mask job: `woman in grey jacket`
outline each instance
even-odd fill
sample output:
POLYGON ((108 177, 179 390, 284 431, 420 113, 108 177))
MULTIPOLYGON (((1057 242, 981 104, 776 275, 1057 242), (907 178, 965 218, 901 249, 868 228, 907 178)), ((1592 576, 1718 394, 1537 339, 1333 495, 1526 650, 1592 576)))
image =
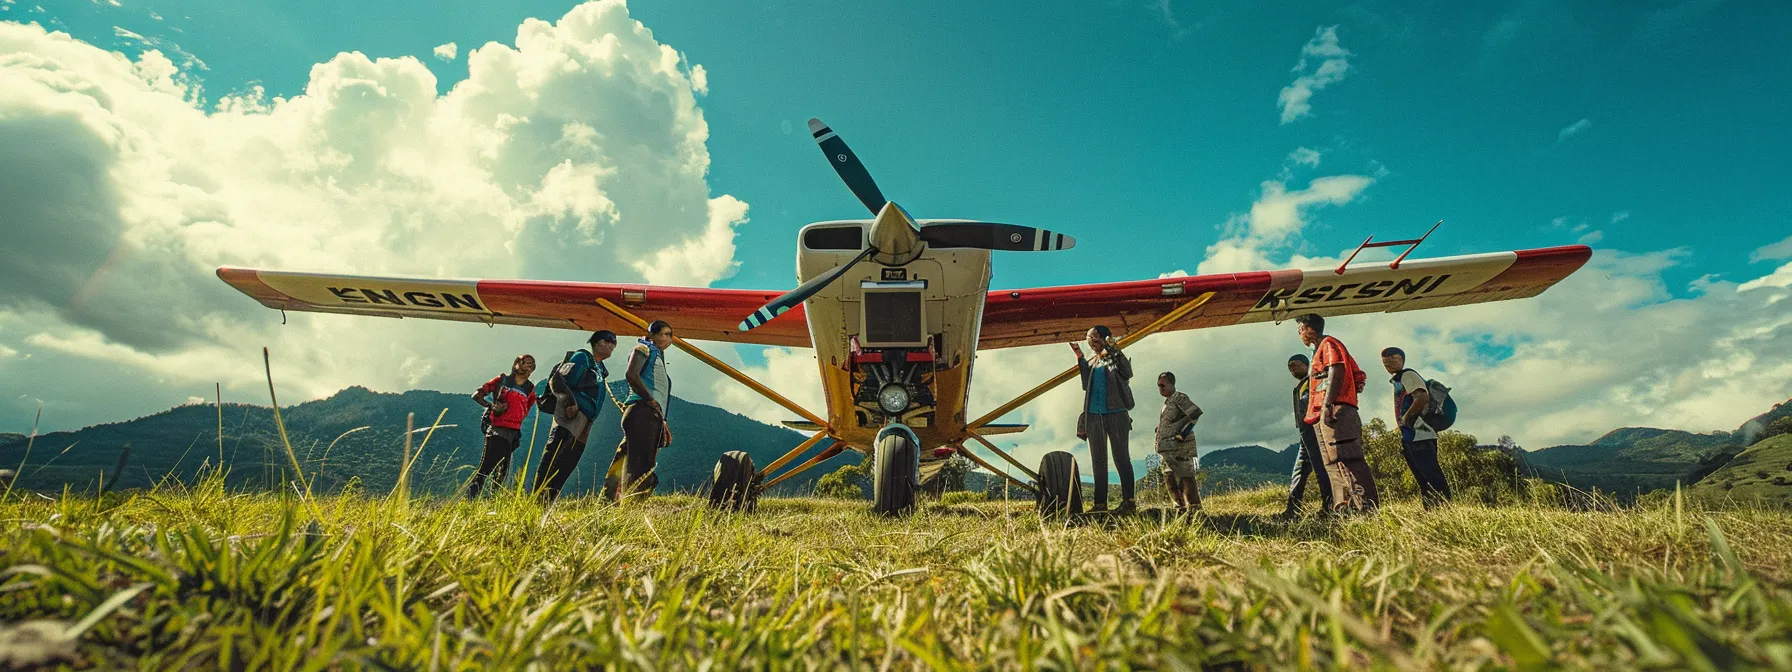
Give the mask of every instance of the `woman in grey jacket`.
POLYGON ((1108 468, 1107 461, 1111 449, 1115 468, 1121 480, 1121 502, 1115 513, 1129 513, 1136 510, 1134 478, 1128 447, 1128 438, 1131 427, 1130 411, 1135 405, 1130 386, 1132 368, 1129 358, 1122 352, 1107 326, 1097 325, 1087 332, 1086 339, 1094 357, 1086 357, 1076 342, 1070 345, 1076 356, 1085 394, 1082 419, 1079 423, 1079 438, 1086 438, 1089 443, 1095 483, 1095 496, 1091 511, 1107 511, 1108 468))

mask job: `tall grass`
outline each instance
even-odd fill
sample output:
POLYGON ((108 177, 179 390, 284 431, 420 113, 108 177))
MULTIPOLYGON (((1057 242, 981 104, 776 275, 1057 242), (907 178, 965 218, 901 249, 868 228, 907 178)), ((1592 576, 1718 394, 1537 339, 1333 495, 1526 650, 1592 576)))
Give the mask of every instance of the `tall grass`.
POLYGON ((1278 523, 1279 493, 1272 489, 1210 497, 1204 517, 1157 516, 1044 525, 1025 503, 931 504, 908 519, 884 520, 855 502, 771 498, 754 514, 717 514, 691 496, 662 497, 620 510, 593 498, 560 500, 550 510, 512 491, 474 502, 347 494, 318 498, 313 510, 295 493, 231 493, 214 471, 196 485, 107 495, 103 508, 82 499, 13 499, 0 504, 4 557, 0 580, 0 622, 45 621, 69 646, 46 653, 64 664, 96 667, 282 669, 576 669, 602 665, 672 669, 793 667, 1002 668, 1190 667, 1349 668, 1523 667, 1709 669, 1792 668, 1792 515, 1768 510, 1705 510, 1689 503, 1612 512, 1571 512, 1548 507, 1456 505, 1431 512, 1397 501, 1376 516, 1278 523))

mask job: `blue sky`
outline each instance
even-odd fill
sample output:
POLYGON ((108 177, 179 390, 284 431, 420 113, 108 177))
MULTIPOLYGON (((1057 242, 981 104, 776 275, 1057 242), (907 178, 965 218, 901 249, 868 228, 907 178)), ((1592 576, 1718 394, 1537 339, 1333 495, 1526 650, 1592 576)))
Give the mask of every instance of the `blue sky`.
MULTIPOLYGON (((1365 236, 1410 237, 1445 219, 1419 257, 1588 242, 1598 253, 1589 267, 1537 300, 1345 320, 1353 339, 1405 344, 1417 365, 1445 373, 1477 408, 1461 426, 1481 434, 1516 433, 1527 446, 1588 440, 1617 425, 1726 429, 1790 395, 1792 204, 1779 194, 1792 176, 1792 64, 1778 44, 1792 31, 1792 3, 1733 0, 1431 3, 1053 2, 1015 11, 982 3, 634 2, 603 30, 560 30, 529 49, 518 45, 519 24, 601 13, 573 2, 273 2, 266 0, 0 0, 0 47, 37 57, 0 62, 0 76, 26 93, 0 99, 0 124, 66 122, 70 109, 97 110, 66 138, 37 133, 0 150, 0 163, 28 175, 58 175, 63 143, 118 137, 124 150, 96 160, 128 204, 62 227, 0 212, 0 233, 18 241, 19 262, 64 259, 71 270, 131 268, 48 289, 1 273, 0 319, 0 381, 49 381, 0 387, 0 431, 24 431, 40 398, 50 429, 122 419, 208 395, 220 379, 230 400, 265 394, 258 349, 272 343, 295 402, 361 383, 380 390, 455 389, 521 348, 559 353, 565 334, 295 314, 289 327, 208 276, 221 263, 383 274, 683 282, 780 290, 794 285, 794 233, 807 222, 867 215, 827 166, 804 127, 816 115, 846 137, 890 197, 921 218, 973 218, 1038 226, 1078 237, 1071 253, 998 256, 997 287, 1128 280, 1242 268, 1211 253, 1243 246, 1251 268, 1330 264, 1365 236), (471 148, 503 124, 460 122, 486 108, 572 118, 602 138, 636 133, 661 148, 706 123, 707 139, 695 150, 593 163, 562 144, 541 144, 541 166, 500 165, 471 148), (573 103, 553 110, 514 92, 453 98, 474 50, 533 63, 597 48, 637 21, 652 37, 623 39, 641 69, 620 80, 592 74, 620 62, 584 57, 582 71, 523 70, 543 79, 517 89, 573 103), (721 243, 646 269, 615 250, 661 253, 698 238, 721 243), (160 80, 153 48, 202 91, 203 111, 179 100, 195 90, 160 80), (596 189, 552 189, 560 151, 596 189), (468 137, 419 137, 403 115, 418 111, 468 137), (215 103, 263 86, 271 104, 219 113, 215 103), (671 73, 641 66, 663 47, 684 59, 671 73), (706 168, 707 176, 688 185, 665 166, 706 168), (405 91, 433 73, 437 97, 405 91), (73 36, 74 47, 30 26, 31 22, 73 36), (727 213, 744 204, 747 222, 731 225, 727 213)), ((1280 361, 1299 347, 1290 332, 1270 326, 1162 336, 1139 355, 1202 384, 1204 446, 1287 443, 1280 361)), ((990 407, 1065 364, 1063 349, 1040 346, 981 358, 973 406, 990 407)), ((800 401, 815 403, 814 362, 801 352, 746 347, 725 353, 800 401)), ((1023 452, 1066 442, 1074 399, 1050 395, 1015 420, 1035 423, 1023 452)), ((681 390, 770 422, 783 416, 716 377, 681 390)), ((38 188, 2 196, 60 217, 84 201, 38 188)))
MULTIPOLYGON (((985 3, 636 2, 630 14, 707 71, 711 90, 700 102, 710 126, 711 188, 749 202, 752 221, 738 237, 740 272, 719 286, 780 287, 793 284, 790 244, 805 222, 863 215, 803 132, 805 119, 819 115, 849 139, 887 192, 918 216, 986 218, 1073 232, 1088 255, 1126 263, 1076 265, 1075 281, 1123 280, 1189 267, 1298 146, 1324 150, 1322 169, 1388 173, 1351 206, 1326 212, 1306 236, 1313 251, 1333 252, 1372 232, 1386 238, 1414 235, 1439 218, 1446 222, 1426 251, 1443 254, 1574 243, 1576 222, 1605 232, 1598 245, 1633 251, 1687 247, 1693 258, 1667 278, 1675 291, 1699 274, 1736 274, 1765 236, 1792 228, 1792 202, 1775 195, 1787 182, 1792 139, 1792 86, 1792 63, 1772 47, 1792 24, 1792 4, 1690 0, 1669 2, 1299 3, 1211 3, 1057 2, 1020 13, 985 3), (1336 26, 1339 43, 1352 53, 1347 78, 1315 94, 1311 116, 1282 125, 1276 101, 1303 44, 1321 26, 1336 26)), ((274 96, 302 93, 311 65, 348 50, 375 57, 420 56, 446 88, 466 76, 464 52, 489 41, 510 42, 524 17, 555 18, 576 3, 164 1, 67 1, 45 5, 47 17, 15 4, 8 19, 51 19, 80 39, 132 53, 114 26, 180 46, 208 66, 196 73, 211 97, 260 83, 274 96), (456 42, 463 57, 448 63, 428 55, 442 43, 456 42)), ((1064 279, 1063 259, 1009 255, 998 262, 997 285, 1022 286, 1064 279)))

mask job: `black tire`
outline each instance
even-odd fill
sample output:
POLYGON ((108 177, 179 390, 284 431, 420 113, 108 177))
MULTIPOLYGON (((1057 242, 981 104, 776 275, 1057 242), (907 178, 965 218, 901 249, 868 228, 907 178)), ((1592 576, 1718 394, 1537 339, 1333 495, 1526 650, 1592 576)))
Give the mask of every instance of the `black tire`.
POLYGON ((728 451, 718 459, 709 496, 709 505, 713 508, 730 511, 751 512, 756 508, 757 494, 754 490, 756 470, 750 454, 740 451, 728 451))
POLYGON ((903 515, 914 510, 918 485, 919 449, 906 432, 889 432, 880 438, 875 449, 874 512, 889 516, 903 515))
POLYGON ((1037 504, 1040 514, 1048 518, 1079 515, 1083 512, 1080 482, 1080 471, 1074 456, 1067 451, 1055 451, 1043 456, 1038 469, 1039 476, 1037 504))

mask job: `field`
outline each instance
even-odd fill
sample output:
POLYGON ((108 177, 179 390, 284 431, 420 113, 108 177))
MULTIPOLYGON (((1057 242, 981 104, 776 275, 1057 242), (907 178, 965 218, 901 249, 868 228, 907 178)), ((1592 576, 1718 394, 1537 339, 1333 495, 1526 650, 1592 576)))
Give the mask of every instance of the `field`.
POLYGON ((0 664, 153 669, 575 669, 612 662, 651 669, 1224 667, 1267 668, 1792 668, 1792 514, 1769 509, 1696 510, 1687 504, 1577 513, 1535 505, 1501 508, 1464 505, 1431 512, 1396 502, 1376 516, 1276 523, 1277 492, 1261 490, 1210 498, 1207 518, 1148 516, 1047 524, 1020 502, 933 503, 906 520, 875 519, 856 501, 770 498, 756 514, 716 514, 689 496, 664 497, 620 508, 578 498, 544 509, 515 497, 473 503, 359 495, 235 494, 212 479, 192 488, 58 500, 15 493, 0 508, 5 523, 0 553, 0 664))

